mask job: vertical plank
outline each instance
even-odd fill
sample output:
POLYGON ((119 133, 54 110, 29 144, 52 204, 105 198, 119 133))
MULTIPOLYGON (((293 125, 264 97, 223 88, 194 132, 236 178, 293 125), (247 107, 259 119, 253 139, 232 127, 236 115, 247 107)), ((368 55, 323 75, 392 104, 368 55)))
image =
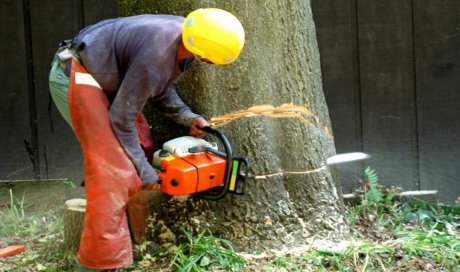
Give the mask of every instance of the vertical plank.
MULTIPOLYGON (((359 69, 357 61, 356 26, 356 0, 345 1, 323 0, 311 0, 320 54, 323 84, 323 88, 328 106, 333 129, 334 136, 337 153, 361 151, 361 122, 359 84, 359 69)), ((357 182, 362 173, 361 163, 351 163, 337 166, 342 182, 343 192, 349 192, 357 186, 357 182)))
POLYGON ((62 1, 52 0, 31 0, 32 6, 32 15, 34 64, 36 76, 37 110, 37 119, 39 128, 41 168, 42 178, 70 178, 78 183, 82 178, 82 158, 79 144, 71 129, 65 122, 52 102, 49 94, 48 77, 51 62, 60 41, 74 37, 84 25, 91 24, 103 19, 117 17, 118 9, 116 0, 87 1, 83 0, 62 1))
POLYGON ((460 173, 458 162, 460 155, 460 82, 457 78, 460 74, 460 16, 460 1, 450 0, 439 1, 431 0, 429 1, 414 1, 416 64, 417 77, 416 79, 418 108, 420 148, 420 176, 422 189, 435 189, 440 191, 439 195, 440 201, 452 203, 460 194, 460 173))
POLYGON ((2 154, 0 157, 0 179, 12 180, 15 179, 28 179, 33 178, 34 173, 32 164, 24 143, 24 139, 30 141, 31 133, 30 129, 28 105, 28 81, 27 76, 24 34, 24 22, 22 1, 10 1, 0 1, 0 49, 2 53, 0 55, 0 68, 1 86, 0 91, 2 98, 0 101, 0 118, 1 122, 0 131, 0 146, 2 154))
POLYGON ((378 171, 382 183, 390 185, 397 185, 409 190, 418 189, 418 158, 416 126, 415 92, 412 11, 412 1, 389 0, 385 1, 375 0, 358 0, 358 7, 357 14, 358 18, 359 60, 360 64, 363 125, 363 146, 365 151, 371 154, 372 158, 368 163, 378 171))
POLYGON ((83 0, 84 23, 85 26, 89 25, 94 24, 102 20, 110 18, 115 18, 119 16, 118 5, 118 0, 100 0, 96 1, 92 0, 83 0))
POLYGON ((31 4, 32 35, 35 76, 37 115, 37 120, 39 136, 39 142, 41 174, 41 178, 69 178, 77 181, 81 180, 82 163, 80 147, 70 127, 60 115, 51 99, 49 92, 48 79, 49 70, 55 52, 60 41, 74 37, 79 29, 78 24, 80 13, 76 11, 80 0, 63 1, 49 0, 30 0, 31 4))
POLYGON ((40 159, 38 147, 38 130, 37 123, 36 100, 36 96, 34 68, 33 62, 32 41, 32 37, 30 9, 30 0, 23 0, 24 35, 25 46, 26 64, 27 77, 28 85, 28 89, 29 121, 31 133, 30 140, 30 144, 27 143, 27 148, 30 155, 33 166, 34 172, 34 179, 40 179, 40 159))

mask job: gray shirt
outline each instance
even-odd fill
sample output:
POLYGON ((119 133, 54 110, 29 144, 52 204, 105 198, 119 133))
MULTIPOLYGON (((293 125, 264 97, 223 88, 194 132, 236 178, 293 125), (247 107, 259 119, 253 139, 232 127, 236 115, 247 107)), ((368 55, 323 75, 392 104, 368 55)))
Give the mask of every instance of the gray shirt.
POLYGON ((142 110, 147 101, 152 102, 178 123, 189 127, 197 116, 190 109, 179 97, 173 85, 178 80, 185 69, 192 61, 186 61, 189 63, 177 63, 176 56, 178 47, 181 41, 183 17, 167 15, 140 15, 138 16, 126 17, 106 20, 82 29, 76 39, 75 47, 82 63, 102 87, 111 102, 109 113, 114 132, 120 143, 134 164, 143 183, 150 184, 158 179, 156 172, 146 158, 139 142, 135 121, 136 117, 142 110))

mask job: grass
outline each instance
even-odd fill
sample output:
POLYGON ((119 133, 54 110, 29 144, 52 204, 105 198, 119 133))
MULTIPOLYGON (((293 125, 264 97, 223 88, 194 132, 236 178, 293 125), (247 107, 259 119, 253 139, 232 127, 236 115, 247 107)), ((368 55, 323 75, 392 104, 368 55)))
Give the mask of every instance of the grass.
POLYGON ((0 220, 0 229, 4 235, 11 235, 20 232, 20 226, 21 226, 20 222, 25 218, 24 207, 24 197, 17 203, 15 203, 13 195, 12 190, 9 190, 10 197, 10 201, 9 208, 6 208, 4 212, 2 212, 2 220, 0 220))
POLYGON ((401 229, 393 232, 394 237, 384 241, 374 241, 358 240, 358 243, 350 245, 347 249, 341 252, 322 250, 311 250, 300 256, 287 258, 283 257, 271 262, 274 269, 266 271, 278 271, 281 266, 289 271, 455 271, 460 271, 460 237, 456 234, 451 234, 446 230, 438 230, 440 224, 436 223, 431 225, 431 229, 426 229, 422 227, 415 229, 413 224, 409 229, 401 229))
POLYGON ((415 199, 404 202, 398 202, 393 197, 393 192, 387 192, 381 188, 374 182, 372 186, 381 193, 372 192, 373 188, 364 189, 362 195, 363 201, 357 207, 348 207, 347 213, 350 219, 354 219, 353 232, 356 242, 351 244, 343 251, 318 249, 312 246, 310 250, 299 256, 285 256, 265 261, 255 264, 251 261, 243 260, 234 252, 229 242, 215 237, 208 231, 194 237, 186 232, 188 242, 181 245, 171 261, 171 267, 175 271, 303 271, 455 271, 460 271, 460 234, 457 229, 460 225, 460 218, 459 207, 436 204, 432 204, 415 199))
POLYGON ((50 272, 57 271, 72 271, 74 267, 73 257, 64 252, 62 245, 63 243, 63 225, 61 212, 55 211, 51 211, 35 213, 27 213, 27 207, 24 197, 17 201, 10 189, 10 202, 8 206, 0 210, 0 232, 2 235, 0 238, 0 248, 10 245, 18 244, 25 245, 26 249, 26 254, 21 254, 7 259, 8 262, 2 263, 0 260, 1 271, 46 271, 50 272))
POLYGON ((400 202, 394 199, 394 192, 380 186, 375 171, 367 167, 361 193, 361 201, 359 205, 347 208, 347 215, 354 237, 358 242, 349 246, 345 251, 339 252, 313 249, 298 257, 282 258, 274 261, 275 267, 283 267, 291 271, 432 271, 460 271, 460 207, 431 203, 416 199, 410 199, 400 202))
POLYGON ((231 243, 227 240, 214 237, 210 231, 204 231, 194 238, 190 233, 185 231, 185 235, 188 241, 187 243, 184 243, 179 246, 176 253, 171 262, 171 267, 178 271, 185 272, 193 271, 194 272, 209 271, 207 270, 214 271, 216 269, 236 271, 239 271, 243 268, 244 260, 236 254, 231 243))
POLYGON ((25 237, 34 237, 49 234, 58 233, 62 228, 62 218, 54 212, 50 212, 39 214, 26 214, 25 210, 26 206, 24 202, 24 196, 20 201, 15 201, 12 191, 10 189, 10 202, 9 206, 0 211, 1 218, 0 223, 0 230, 2 234, 6 236, 25 237))

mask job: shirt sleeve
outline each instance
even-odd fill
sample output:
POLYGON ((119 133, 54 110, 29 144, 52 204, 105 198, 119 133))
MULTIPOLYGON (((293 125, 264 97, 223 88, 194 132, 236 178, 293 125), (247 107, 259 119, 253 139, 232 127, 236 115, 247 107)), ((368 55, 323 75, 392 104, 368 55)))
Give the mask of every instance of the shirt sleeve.
POLYGON ((165 95, 158 101, 153 104, 157 107, 175 122, 181 125, 188 127, 192 125, 194 119, 201 116, 200 115, 193 113, 190 108, 183 101, 178 94, 174 86, 170 86, 165 95))
POLYGON ((127 72, 121 84, 117 94, 110 108, 109 113, 113 130, 121 145, 133 163, 139 175, 143 185, 148 185, 158 180, 158 175, 145 156, 139 141, 135 120, 139 112, 141 112, 151 93, 158 93, 165 81, 157 71, 151 67, 147 68, 145 65, 137 65, 133 64, 127 72))

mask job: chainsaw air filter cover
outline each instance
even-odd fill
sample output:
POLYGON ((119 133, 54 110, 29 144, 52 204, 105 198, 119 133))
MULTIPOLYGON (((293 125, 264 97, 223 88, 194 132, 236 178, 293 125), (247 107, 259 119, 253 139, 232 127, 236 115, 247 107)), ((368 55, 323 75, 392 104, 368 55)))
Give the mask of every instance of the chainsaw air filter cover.
POLYGON ((198 138, 187 136, 183 136, 164 143, 162 150, 155 152, 153 162, 153 166, 161 170, 160 174, 161 184, 161 191, 166 194, 175 196, 191 194, 208 190, 224 183, 226 166, 226 160, 214 154, 207 152, 202 152, 190 153, 190 148, 203 147, 211 148, 217 151, 217 145, 198 138))
POLYGON ((161 161, 161 168, 165 170, 160 173, 161 185, 161 191, 166 194, 174 196, 193 194, 194 193, 205 191, 223 184, 225 179, 226 161, 222 158, 207 152, 201 152, 203 153, 192 154, 182 157, 170 156, 161 161))

